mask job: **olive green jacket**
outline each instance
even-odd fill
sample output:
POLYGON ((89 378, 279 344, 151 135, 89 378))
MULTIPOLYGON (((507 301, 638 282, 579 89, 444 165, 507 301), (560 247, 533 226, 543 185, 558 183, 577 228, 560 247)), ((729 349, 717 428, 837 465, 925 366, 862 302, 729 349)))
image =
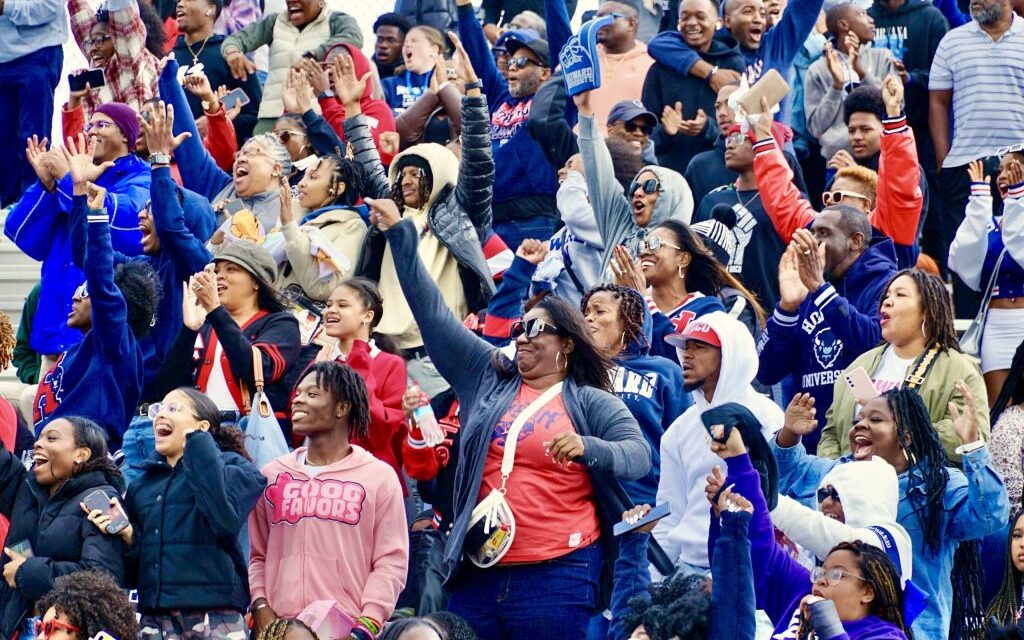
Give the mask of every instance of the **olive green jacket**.
MULTIPOLYGON (((955 454, 955 450, 961 443, 955 432, 948 408, 949 402, 953 402, 962 413, 965 399, 956 391, 955 383, 962 380, 970 389, 975 398, 978 410, 979 429, 982 438, 987 441, 990 433, 990 421, 986 389, 979 366, 970 358, 955 350, 939 353, 918 390, 929 413, 949 459, 959 467, 961 457, 955 454)), ((826 415, 827 423, 822 432, 817 451, 818 457, 837 458, 850 452, 849 434, 854 424, 856 401, 843 376, 839 376, 834 385, 834 400, 826 415)), ((861 355, 847 367, 846 373, 862 366, 872 378, 880 365, 886 345, 881 345, 861 355)))

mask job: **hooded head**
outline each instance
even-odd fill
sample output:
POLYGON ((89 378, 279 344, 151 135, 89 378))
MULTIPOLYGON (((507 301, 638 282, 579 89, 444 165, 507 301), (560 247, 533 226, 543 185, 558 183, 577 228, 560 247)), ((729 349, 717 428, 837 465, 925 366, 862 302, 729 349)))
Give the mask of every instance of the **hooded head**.
POLYGON ((447 148, 435 143, 425 143, 416 145, 395 156, 389 168, 389 181, 391 185, 391 198, 401 207, 409 206, 416 209, 429 210, 445 187, 453 187, 457 184, 459 163, 454 154, 447 148))
POLYGON ((682 220, 689 224, 693 210, 693 196, 688 184, 681 174, 670 169, 653 165, 649 165, 642 168, 636 175, 625 195, 630 204, 634 224, 637 229, 651 230, 665 220, 672 218, 682 220), (650 185, 652 178, 656 184, 650 185))
POLYGON ((743 323, 723 311, 715 311, 690 322, 682 332, 666 336, 665 341, 676 347, 677 355, 684 368, 684 380, 686 377, 689 358, 684 345, 691 339, 701 339, 693 335, 708 330, 712 331, 720 346, 720 363, 717 370, 717 382, 713 396, 709 401, 699 388, 693 393, 696 403, 703 408, 719 406, 731 402, 744 404, 749 394, 754 392, 751 384, 757 372, 758 364, 758 356, 753 338, 743 323))

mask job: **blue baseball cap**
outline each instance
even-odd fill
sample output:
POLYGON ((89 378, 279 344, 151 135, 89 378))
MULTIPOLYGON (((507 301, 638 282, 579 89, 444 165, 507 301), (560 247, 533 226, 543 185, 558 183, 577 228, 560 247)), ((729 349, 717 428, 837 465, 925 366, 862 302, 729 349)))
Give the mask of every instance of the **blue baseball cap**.
POLYGON ((637 100, 624 100, 615 104, 610 111, 607 118, 607 123, 610 124, 617 122, 629 122, 641 116, 650 123, 652 127, 656 127, 658 122, 657 118, 654 114, 647 110, 641 101, 637 100))

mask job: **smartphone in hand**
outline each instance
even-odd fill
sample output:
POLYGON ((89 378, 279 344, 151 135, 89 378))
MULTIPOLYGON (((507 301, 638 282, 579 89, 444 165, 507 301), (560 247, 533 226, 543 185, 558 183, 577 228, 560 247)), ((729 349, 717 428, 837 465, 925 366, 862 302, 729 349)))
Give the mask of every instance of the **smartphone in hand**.
POLYGON ((111 498, 101 490, 96 490, 86 496, 83 501, 87 508, 91 511, 99 510, 112 519, 106 528, 106 532, 110 534, 117 534, 129 525, 130 523, 127 517, 119 507, 111 504, 111 498))
POLYGON ((105 79, 103 69, 99 68, 95 68, 75 74, 68 74, 69 91, 79 91, 84 90, 87 84, 93 90, 105 85, 105 79))
POLYGON ((859 404, 863 404, 879 396, 877 389, 863 366, 858 368, 843 375, 843 378, 853 394, 855 399, 859 404))

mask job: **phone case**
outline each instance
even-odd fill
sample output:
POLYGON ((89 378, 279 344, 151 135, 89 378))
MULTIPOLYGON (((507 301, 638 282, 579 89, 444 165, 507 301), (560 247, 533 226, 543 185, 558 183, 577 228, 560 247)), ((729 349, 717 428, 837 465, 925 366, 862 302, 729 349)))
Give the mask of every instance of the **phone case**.
POLYGON ((859 368, 843 375, 845 382, 851 390, 857 402, 862 404, 878 396, 878 391, 870 377, 862 366, 859 368))
POLYGON ((770 109, 782 101, 788 92, 789 88, 784 78, 774 69, 770 69, 739 99, 739 103, 748 114, 758 114, 762 113, 761 99, 766 97, 770 109))

